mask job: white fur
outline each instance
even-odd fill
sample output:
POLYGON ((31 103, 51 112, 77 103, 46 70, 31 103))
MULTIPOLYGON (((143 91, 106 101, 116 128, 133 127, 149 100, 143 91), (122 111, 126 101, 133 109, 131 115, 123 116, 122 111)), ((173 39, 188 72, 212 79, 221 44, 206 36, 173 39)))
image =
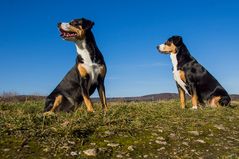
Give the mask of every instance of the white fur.
POLYGON ((159 46, 159 50, 162 51, 163 51, 165 46, 166 45, 162 44, 160 45, 159 46))
POLYGON ((186 88, 186 84, 184 83, 180 77, 179 70, 177 70, 178 61, 177 60, 176 55, 178 54, 175 54, 171 53, 170 55, 172 62, 173 66, 173 70, 174 78, 181 88, 188 94, 189 94, 186 88))
POLYGON ((101 67, 97 64, 92 62, 90 55, 90 54, 86 48, 86 45, 85 40, 81 40, 76 43, 77 53, 81 56, 83 60, 83 64, 81 64, 86 70, 90 77, 90 84, 94 84, 97 83, 97 79, 100 73, 101 67))
POLYGON ((192 106, 192 108, 190 109, 195 110, 198 108, 197 105, 196 106, 192 106))
POLYGON ((69 25, 71 24, 68 23, 61 23, 61 29, 65 30, 66 31, 71 31, 69 29, 69 25))

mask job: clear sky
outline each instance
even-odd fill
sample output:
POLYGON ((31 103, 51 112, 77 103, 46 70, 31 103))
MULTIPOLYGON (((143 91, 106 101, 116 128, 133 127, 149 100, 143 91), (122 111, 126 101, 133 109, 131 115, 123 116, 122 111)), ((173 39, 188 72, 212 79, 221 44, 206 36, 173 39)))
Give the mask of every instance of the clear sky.
POLYGON ((182 36, 186 45, 193 56, 213 74, 229 93, 239 93, 239 0, 169 0, 103 0, 99 1, 83 0, 70 0, 60 1, 40 0, 36 1, 32 0, 2 0, 0 8, 0 92, 16 92, 19 94, 37 94, 46 95, 50 93, 75 63, 76 51, 75 47, 73 43, 64 41, 59 37, 59 33, 56 26, 57 22, 63 21, 67 22, 75 18, 85 17, 95 22, 93 30, 98 46, 105 58, 106 63, 108 67, 108 71, 105 83, 108 97, 123 96, 137 96, 156 93, 169 92, 177 92, 171 69, 172 65, 169 56, 159 54, 156 49, 156 45, 162 43, 171 36, 176 34, 182 36))

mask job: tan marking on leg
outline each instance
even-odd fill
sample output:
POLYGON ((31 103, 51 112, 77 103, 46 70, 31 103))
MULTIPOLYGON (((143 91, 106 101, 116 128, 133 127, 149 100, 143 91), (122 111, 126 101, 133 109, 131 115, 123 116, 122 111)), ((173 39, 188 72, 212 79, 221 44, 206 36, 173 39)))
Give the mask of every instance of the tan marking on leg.
POLYGON ((57 109, 62 102, 63 96, 62 95, 58 95, 55 99, 53 106, 49 111, 44 113, 43 115, 46 116, 54 114, 55 109, 57 109))
POLYGON ((186 79, 185 72, 181 70, 180 69, 179 73, 181 80, 185 83, 186 83, 186 79))
POLYGON ((93 105, 89 97, 90 96, 83 95, 84 102, 87 108, 87 111, 90 112, 94 112, 93 105))
POLYGON ((221 98, 221 96, 214 96, 216 97, 212 97, 209 101, 209 104, 210 106, 215 108, 220 106, 219 101, 221 98))
POLYGON ((106 112, 108 108, 107 105, 106 99, 105 92, 102 87, 101 85, 99 89, 100 90, 98 90, 100 98, 102 105, 102 109, 106 112))
POLYGON ((86 77, 88 75, 87 70, 84 68, 85 67, 80 64, 79 63, 77 67, 79 72, 81 76, 82 77, 86 77))
POLYGON ((56 108, 59 108, 57 107, 61 104, 63 97, 64 96, 60 95, 56 97, 52 108, 52 109, 49 111, 54 112, 56 108))
POLYGON ((100 73, 101 77, 105 77, 106 73, 106 67, 105 66, 101 66, 100 71, 100 73))
POLYGON ((181 108, 184 109, 185 107, 185 91, 181 88, 179 87, 178 89, 180 101, 181 108))
POLYGON ((197 109, 198 104, 197 106, 198 102, 198 97, 196 92, 195 89, 192 93, 192 104, 193 108, 192 106, 193 109, 197 109))

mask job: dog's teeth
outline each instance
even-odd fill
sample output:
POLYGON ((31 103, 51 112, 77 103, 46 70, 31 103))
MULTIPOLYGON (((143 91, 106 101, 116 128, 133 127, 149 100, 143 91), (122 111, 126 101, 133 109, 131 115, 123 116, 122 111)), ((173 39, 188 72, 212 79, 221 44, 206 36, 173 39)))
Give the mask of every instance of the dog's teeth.
POLYGON ((64 32, 63 31, 62 36, 69 37, 73 37, 77 35, 76 33, 72 33, 64 32))

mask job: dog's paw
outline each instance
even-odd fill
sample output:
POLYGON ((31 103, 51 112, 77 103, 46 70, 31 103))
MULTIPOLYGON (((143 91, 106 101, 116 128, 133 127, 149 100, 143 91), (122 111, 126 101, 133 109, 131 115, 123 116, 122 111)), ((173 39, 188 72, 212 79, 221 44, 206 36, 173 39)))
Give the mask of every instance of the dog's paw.
POLYGON ((95 113, 94 109, 88 109, 87 112, 90 113, 95 113))
POLYGON ((102 109, 103 112, 107 112, 108 111, 108 107, 106 107, 102 109))
POLYGON ((44 117, 49 116, 54 116, 56 114, 54 112, 50 111, 43 113, 43 115, 44 117))
POLYGON ((105 108, 101 110, 103 111, 102 112, 103 116, 106 116, 108 110, 109 109, 105 108))
POLYGON ((198 108, 198 106, 193 106, 193 107, 189 109, 193 110, 197 110, 198 108))

